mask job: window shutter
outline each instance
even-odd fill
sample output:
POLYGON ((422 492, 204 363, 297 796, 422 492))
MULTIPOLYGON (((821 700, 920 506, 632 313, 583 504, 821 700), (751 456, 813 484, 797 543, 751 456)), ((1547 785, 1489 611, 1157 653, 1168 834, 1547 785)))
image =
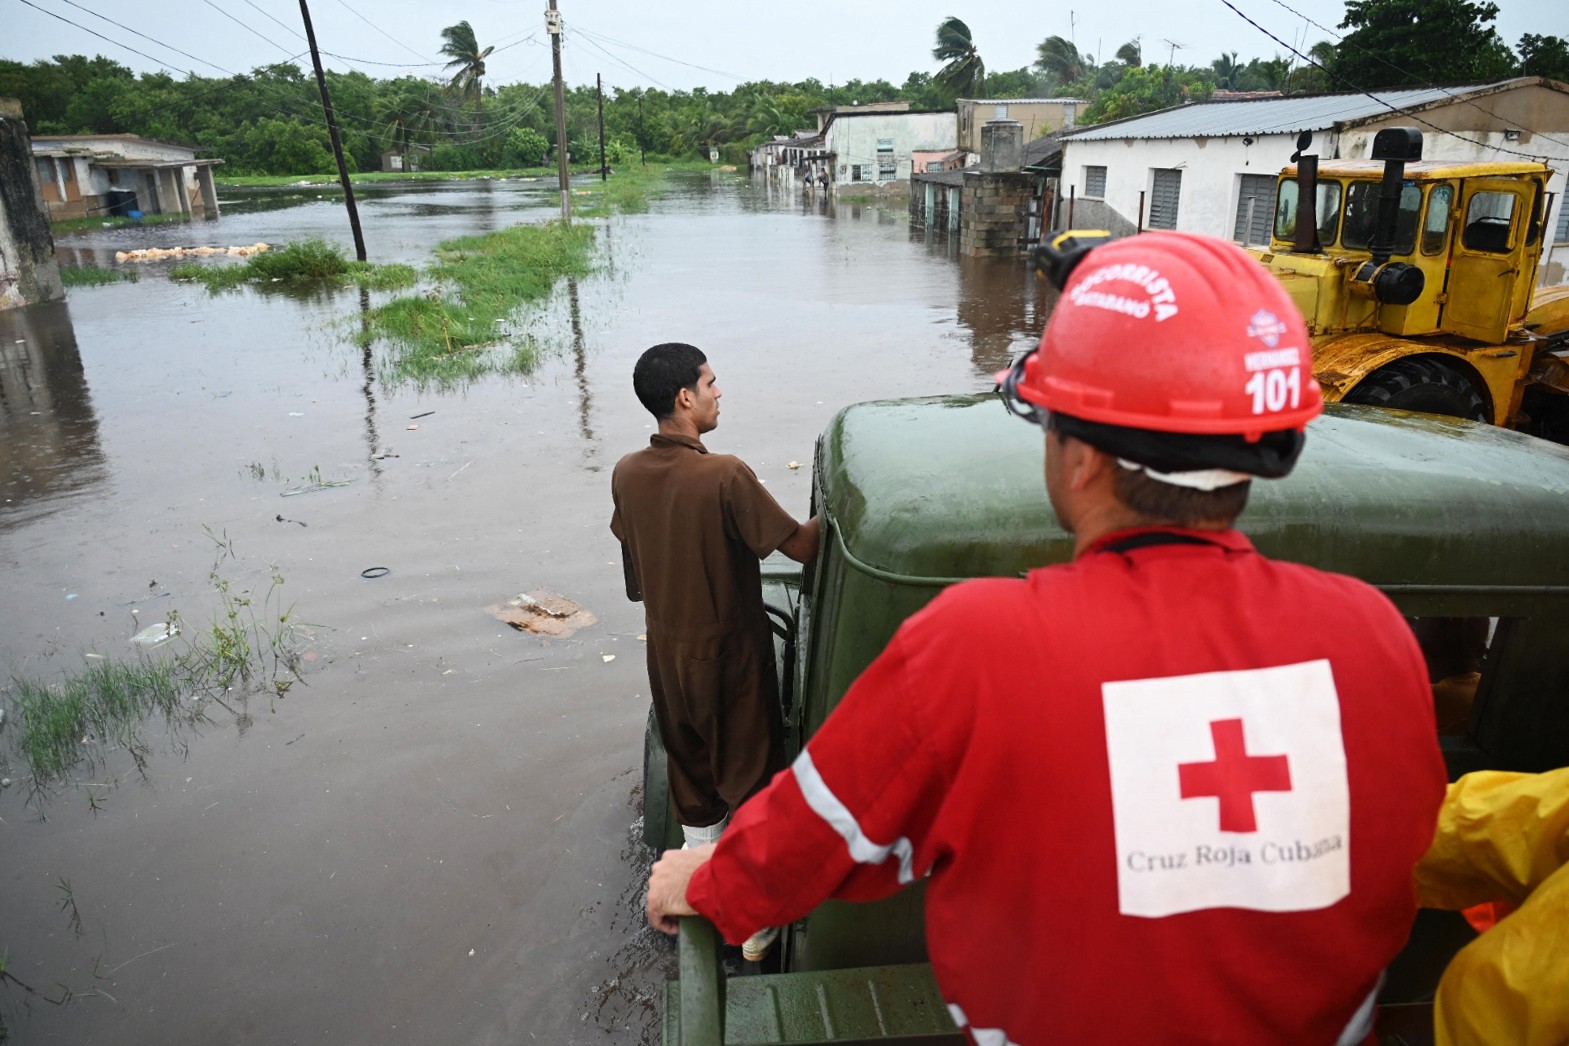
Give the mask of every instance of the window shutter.
POLYGON ((1173 169, 1155 169, 1149 216, 1147 224, 1148 228, 1172 230, 1177 228, 1178 209, 1181 181, 1181 171, 1173 169))

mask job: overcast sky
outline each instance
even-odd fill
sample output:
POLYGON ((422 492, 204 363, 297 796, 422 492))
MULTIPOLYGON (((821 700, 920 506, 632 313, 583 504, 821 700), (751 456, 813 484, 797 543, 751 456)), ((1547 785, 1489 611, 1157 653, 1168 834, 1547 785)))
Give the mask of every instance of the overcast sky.
MULTIPOLYGON (((1147 61, 1205 64, 1223 52, 1236 51, 1243 58, 1285 56, 1288 51, 1219 0, 1046 0, 800 0, 766 4, 751 0, 694 0, 660 3, 653 0, 557 0, 568 29, 562 58, 568 84, 591 84, 600 73, 608 86, 727 91, 746 81, 885 79, 900 85, 911 71, 936 71, 930 55, 937 24, 951 14, 967 21, 988 70, 1012 70, 1034 63, 1036 45, 1050 34, 1071 37, 1085 53, 1110 57, 1119 45, 1138 35, 1147 61)), ((26 62, 59 54, 102 54, 139 72, 159 69, 217 77, 293 57, 305 51, 298 0, 139 0, 132 4, 95 0, 0 0, 0 57, 26 62)), ((330 68, 361 70, 374 77, 440 74, 440 29, 463 19, 470 21, 482 46, 496 46, 486 75, 488 84, 548 81, 552 67, 540 0, 309 0, 316 34, 330 68)), ((1320 40, 1337 38, 1344 5, 1340 0, 1230 0, 1238 9, 1276 37, 1303 50, 1320 40)), ((1569 6, 1561 0, 1496 0, 1501 10, 1495 26, 1512 47, 1528 32, 1569 37, 1569 6)))

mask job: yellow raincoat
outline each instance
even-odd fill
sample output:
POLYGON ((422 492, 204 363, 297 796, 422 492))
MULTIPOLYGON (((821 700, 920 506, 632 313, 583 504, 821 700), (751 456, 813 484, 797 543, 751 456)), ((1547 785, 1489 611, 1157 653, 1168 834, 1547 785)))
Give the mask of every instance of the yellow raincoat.
POLYGON ((1435 1004, 1435 1033, 1438 1046, 1506 1043, 1515 1046, 1562 1046, 1569 1041, 1569 772, 1569 768, 1539 774, 1486 771, 1467 774, 1449 787, 1435 840, 1415 871, 1419 903, 1425 907, 1458 910, 1493 901, 1508 901, 1518 908, 1458 953, 1442 977, 1435 1004))

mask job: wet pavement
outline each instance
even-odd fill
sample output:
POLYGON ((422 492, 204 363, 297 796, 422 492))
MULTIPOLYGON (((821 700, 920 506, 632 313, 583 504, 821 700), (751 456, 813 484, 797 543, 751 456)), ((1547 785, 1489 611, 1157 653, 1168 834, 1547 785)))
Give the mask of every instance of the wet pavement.
MULTIPOLYGON (((230 585, 262 594, 274 563, 299 621, 309 622, 305 679, 282 699, 250 698, 248 723, 223 714, 180 749, 157 741, 146 782, 118 755, 38 807, 16 785, 0 793, 0 952, 21 981, 75 997, 57 1008, 0 985, 0 1011, 15 1043, 631 1043, 656 1041, 660 988, 673 969, 673 948, 641 921, 640 760, 647 701, 640 608, 625 601, 608 515, 609 466, 645 441, 653 425, 630 392, 632 362, 655 341, 688 340, 707 351, 725 393, 722 423, 707 445, 745 458, 791 512, 808 506, 813 442, 834 412, 855 400, 978 390, 1039 331, 1045 298, 1020 264, 963 259, 909 229, 903 209, 803 201, 729 174, 682 176, 643 213, 599 222, 599 266, 523 325, 549 348, 537 373, 438 392, 389 383, 353 340, 359 292, 243 290, 214 297, 143 265, 139 282, 73 290, 67 302, 0 316, 0 673, 42 680, 82 669, 85 655, 134 656, 128 638, 176 608, 187 623, 210 620, 218 605, 208 576, 224 542, 234 551, 218 568, 230 585), (546 592, 576 603, 593 621, 563 636, 514 629, 492 613, 521 594, 546 592), (81 918, 78 933, 62 908, 64 880, 81 918)), ((503 182, 371 187, 358 193, 371 260, 424 263, 437 240, 554 216, 558 201, 549 183, 503 182)), ((94 231, 61 242, 67 263, 112 265, 115 250, 324 237, 349 245, 348 225, 330 192, 299 188, 226 194, 218 222, 94 231)))

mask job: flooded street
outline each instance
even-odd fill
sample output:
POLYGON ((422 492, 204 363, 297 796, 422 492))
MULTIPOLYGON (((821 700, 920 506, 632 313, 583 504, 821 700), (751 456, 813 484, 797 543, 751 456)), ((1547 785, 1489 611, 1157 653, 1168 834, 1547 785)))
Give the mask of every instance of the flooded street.
MULTIPOLYGON (((0 798, 0 951, 16 979, 71 1001, 57 1007, 0 984, 0 1011, 15 1043, 635 1043, 656 1041, 661 984, 673 971, 673 947, 641 918, 640 772, 647 701, 640 606, 626 602, 609 516, 609 468, 653 429, 630 387, 634 359, 656 341, 687 340, 707 351, 726 397, 709 448, 743 456, 789 511, 806 515, 815 438, 836 411, 857 400, 990 389, 992 372, 1038 337, 1044 294, 1022 264, 959 259, 908 229, 904 210, 778 197, 742 175, 679 175, 643 214, 599 220, 596 274, 560 287, 546 310, 521 324, 547 348, 537 372, 440 392, 392 382, 354 340, 361 296, 353 289, 294 295, 250 288, 215 296, 145 265, 138 282, 74 289, 66 303, 0 314, 0 665, 5 677, 47 680, 82 670, 88 655, 134 658, 128 637, 174 611, 197 628, 220 608, 210 571, 261 600, 274 564, 307 637, 305 678, 280 699, 253 695, 244 718, 214 708, 212 724, 172 745, 149 723, 153 752, 145 782, 121 753, 38 805, 27 803, 18 764, 0 798), (566 637, 509 629, 486 609, 540 589, 574 600, 598 621, 566 637)), ((550 183, 512 181, 357 187, 371 261, 425 264, 437 240, 556 216, 550 183)), ((150 246, 276 244, 315 235, 351 244, 341 205, 326 192, 304 188, 224 194, 218 222, 105 230, 61 240, 62 262, 112 266, 114 251, 150 246)))

